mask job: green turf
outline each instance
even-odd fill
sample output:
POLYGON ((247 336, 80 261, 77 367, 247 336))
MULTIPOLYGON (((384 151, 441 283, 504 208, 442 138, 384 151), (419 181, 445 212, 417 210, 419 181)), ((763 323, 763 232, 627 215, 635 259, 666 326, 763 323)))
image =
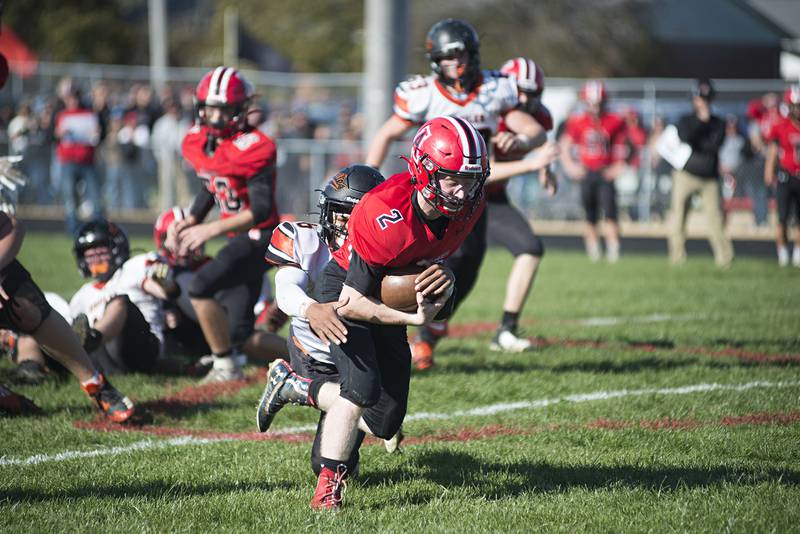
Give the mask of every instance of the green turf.
MULTIPOLYGON (((0 465, 0 532, 86 531, 249 531, 446 532, 615 531, 788 532, 800 530, 800 311, 800 269, 779 269, 773 260, 737 259, 730 271, 718 271, 708 256, 693 257, 682 269, 671 269, 662 255, 625 255, 618 265, 590 264, 582 254, 549 250, 523 318, 525 333, 549 341, 542 349, 521 356, 489 352, 489 330, 446 340, 439 347, 434 369, 413 375, 408 414, 427 412, 446 414, 503 403, 552 400, 490 415, 466 414, 439 419, 414 418, 404 425, 411 442, 400 455, 388 455, 374 441, 363 448, 361 475, 349 483, 345 508, 337 515, 313 513, 307 508, 315 482, 308 465, 309 443, 234 441, 162 448, 28 465, 0 465), (741 385, 758 381, 762 385, 745 390, 723 389, 667 394, 680 387, 700 384, 741 385), (789 361, 765 363, 723 355, 728 348, 753 356, 783 355, 789 361), (618 391, 618 397, 571 402, 570 395, 618 391), (587 318, 623 318, 615 324, 585 324, 587 318), (749 424, 724 425, 749 415, 749 424), (667 391, 632 394, 648 388, 667 391)), ((170 439, 137 432, 101 432, 76 428, 73 422, 92 422, 96 416, 73 380, 12 388, 34 399, 49 413, 45 418, 0 418, 0 458, 7 460, 72 451, 88 451, 170 439)), ((153 427, 236 433, 251 432, 260 383, 173 414, 155 410, 153 427)), ((42 287, 67 296, 81 284, 65 238, 29 233, 20 257, 42 287)), ((498 321, 511 257, 490 250, 476 289, 452 323, 498 321)), ((114 384, 142 403, 195 384, 194 378, 117 376, 114 384)), ((317 414, 309 409, 288 406, 275 420, 275 429, 315 423, 317 414)), ((0 363, 0 380, 9 375, 10 365, 0 363)), ((133 247, 147 247, 147 240, 134 240, 133 247)))

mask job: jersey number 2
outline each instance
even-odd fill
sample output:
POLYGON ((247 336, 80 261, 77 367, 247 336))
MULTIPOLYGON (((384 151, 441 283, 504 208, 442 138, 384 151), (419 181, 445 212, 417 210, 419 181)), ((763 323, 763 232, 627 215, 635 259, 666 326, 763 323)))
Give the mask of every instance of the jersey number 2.
POLYGON ((390 223, 395 224, 403 220, 403 216, 400 211, 396 209, 392 209, 390 213, 380 214, 376 219, 382 230, 386 229, 390 223))

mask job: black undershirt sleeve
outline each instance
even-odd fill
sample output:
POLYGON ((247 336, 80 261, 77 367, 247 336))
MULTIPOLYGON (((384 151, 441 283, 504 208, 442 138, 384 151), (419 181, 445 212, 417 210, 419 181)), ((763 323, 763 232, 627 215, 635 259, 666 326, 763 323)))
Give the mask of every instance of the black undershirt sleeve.
POLYGON ((386 271, 386 267, 370 265, 354 251, 352 251, 347 275, 344 284, 356 290, 364 296, 377 296, 379 285, 386 271))
POLYGON ((204 187, 195 197, 190 208, 189 213, 194 217, 197 222, 203 221, 214 205, 215 201, 214 195, 204 187))
POLYGON ((255 226, 268 219, 271 215, 274 209, 273 196, 272 192, 273 184, 272 178, 275 169, 271 164, 263 169, 257 174, 248 180, 247 184, 250 201, 250 209, 253 215, 255 226))

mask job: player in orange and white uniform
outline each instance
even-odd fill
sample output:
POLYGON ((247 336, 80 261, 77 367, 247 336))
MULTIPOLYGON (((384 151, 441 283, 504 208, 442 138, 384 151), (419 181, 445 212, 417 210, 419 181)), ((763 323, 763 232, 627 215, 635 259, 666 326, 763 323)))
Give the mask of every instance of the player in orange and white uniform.
MULTIPOLYGON (((488 147, 495 140, 503 151, 528 152, 545 142, 545 130, 529 115, 519 108, 519 96, 515 81, 502 73, 480 70, 480 43, 475 29, 463 20, 447 19, 438 22, 429 30, 426 41, 426 51, 432 70, 431 75, 415 77, 399 84, 395 92, 394 114, 382 126, 371 143, 367 158, 367 165, 381 166, 391 142, 399 138, 416 124, 444 115, 454 116, 467 120, 481 133, 488 147), (501 118, 505 121, 509 132, 501 136, 496 136, 501 118)), ((486 214, 477 223, 474 232, 458 251, 447 261, 458 281, 455 307, 459 305, 470 292, 476 280, 486 247, 486 214)), ((419 370, 432 366, 433 347, 437 339, 446 333, 446 327, 420 329, 420 338, 413 345, 414 361, 419 370)), ((513 162, 492 162, 492 180, 502 179, 534 170, 529 159, 513 162)))

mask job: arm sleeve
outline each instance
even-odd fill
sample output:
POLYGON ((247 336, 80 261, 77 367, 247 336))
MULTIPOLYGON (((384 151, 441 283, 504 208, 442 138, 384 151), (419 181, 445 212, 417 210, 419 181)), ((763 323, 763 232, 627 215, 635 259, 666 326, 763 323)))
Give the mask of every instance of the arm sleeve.
POLYGON ((273 188, 275 171, 275 167, 269 164, 248 180, 248 192, 250 200, 250 208, 252 212, 254 220, 254 226, 259 224, 268 219, 272 214, 275 208, 273 200, 273 188))
POLYGON ((455 302, 456 300, 457 288, 454 288, 453 292, 443 308, 439 312, 434 319, 436 321, 442 321, 447 320, 451 317, 455 310, 455 302))
POLYGON ((189 211, 190 215, 194 217, 196 221, 203 221, 215 203, 215 198, 211 192, 204 188, 195 196, 189 211))
POLYGON ((385 267, 374 266, 370 265, 353 250, 351 254, 350 262, 346 278, 344 284, 356 290, 363 295, 368 296, 372 296, 376 294, 381 280, 385 272, 385 267))
POLYGON ((300 316, 300 310, 303 304, 316 302, 312 298, 307 295, 306 291, 309 281, 307 273, 296 267, 283 267, 278 270, 275 276, 276 301, 279 307, 283 312, 292 317, 296 317, 300 316))

